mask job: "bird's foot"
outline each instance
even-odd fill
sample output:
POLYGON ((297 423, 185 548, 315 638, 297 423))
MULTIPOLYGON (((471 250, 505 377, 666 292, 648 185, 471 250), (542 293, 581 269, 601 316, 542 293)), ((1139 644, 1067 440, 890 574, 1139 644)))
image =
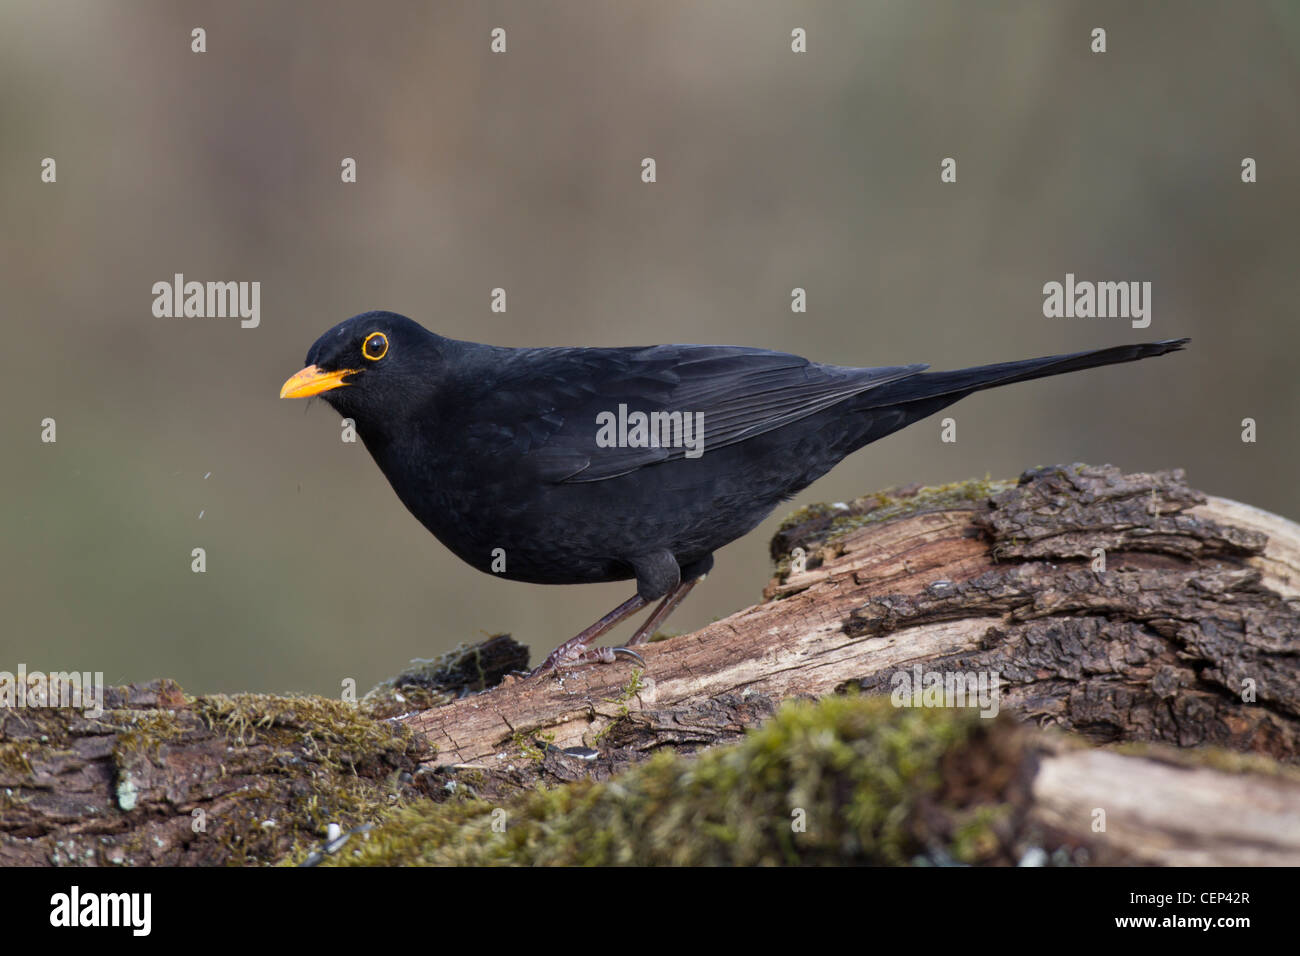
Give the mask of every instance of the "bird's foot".
MULTIPOLYGON (((589 650, 587 646, 648 603, 637 594, 632 597, 572 638, 557 647, 529 676, 534 676, 563 667, 572 667, 595 662, 613 662, 616 651, 621 649, 598 647, 589 650)), ((630 652, 638 661, 642 659, 634 652, 630 652)))
POLYGON ((604 646, 589 648, 581 646, 569 647, 563 645, 550 654, 543 663, 529 675, 537 676, 550 671, 556 671, 575 668, 589 664, 604 663, 614 663, 619 656, 626 656, 636 661, 643 668, 645 663, 641 655, 627 647, 610 647, 604 646))

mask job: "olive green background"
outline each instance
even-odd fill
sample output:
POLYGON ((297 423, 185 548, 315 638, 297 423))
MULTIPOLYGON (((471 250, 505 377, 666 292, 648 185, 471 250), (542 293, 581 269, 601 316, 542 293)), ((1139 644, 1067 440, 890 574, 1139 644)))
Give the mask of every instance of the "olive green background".
MULTIPOLYGON (((854 366, 928 362, 946 368, 1190 334, 1187 353, 989 392, 954 406, 959 441, 943 445, 935 418, 861 451, 790 504, 845 499, 895 484, 1013 475, 1040 463, 1109 461, 1131 470, 1185 467, 1196 487, 1299 517, 1296 362, 1300 199, 1300 7, 1293 3, 803 2, 444 3, 66 2, 7 0, 0 8, 0 190, 4 345, 0 392, 0 668, 102 670, 110 682, 174 676, 189 690, 336 691, 347 676, 364 688, 407 662, 503 630, 544 652, 631 593, 627 584, 552 589, 498 580, 462 565, 406 513, 360 444, 346 445, 329 407, 277 400, 278 390, 325 328, 366 308, 399 310, 445 335, 506 345, 716 342, 764 346, 854 366), (1154 322, 1142 331, 1119 319, 1044 319, 1042 286, 1070 272, 1082 279, 1152 281, 1154 322), (261 327, 244 330, 236 319, 155 319, 151 286, 179 271, 189 279, 261 281, 261 327), (507 29, 508 53, 489 53, 489 30, 507 29), (1240 182, 1241 157, 1258 160, 1259 183, 1240 182), (789 311, 792 287, 808 289, 807 315, 789 311), (490 289, 507 289, 509 312, 489 312, 490 289), (958 183, 939 182, 940 160, 957 158, 958 183), (340 183, 342 158, 358 160, 359 183, 340 183), (1108 53, 1088 51, 1094 26, 1108 30, 1108 53), (790 52, 791 28, 808 30, 808 53, 790 52), (207 29, 207 53, 189 52, 192 27, 207 29), (658 160, 658 183, 639 181, 644 156, 658 160), (1240 442, 1242 418, 1258 420, 1258 443, 1240 442), (208 572, 192 574, 190 550, 206 547, 208 572), (39 181, 45 156, 57 159, 58 184, 39 181), (57 419, 57 444, 39 441, 44 417, 57 419)), ((757 600, 770 570, 766 542, 781 514, 718 554, 717 569, 670 623, 684 631, 757 600)))

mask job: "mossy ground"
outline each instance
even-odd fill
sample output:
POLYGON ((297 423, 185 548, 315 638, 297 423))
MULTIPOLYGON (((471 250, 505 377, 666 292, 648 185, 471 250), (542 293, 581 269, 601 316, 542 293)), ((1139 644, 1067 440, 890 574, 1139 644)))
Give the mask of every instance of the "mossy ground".
POLYGON ((250 791, 246 826, 232 826, 226 833, 232 863, 266 862, 266 841, 260 838, 267 819, 273 819, 276 830, 291 837, 290 856, 313 846, 331 822, 346 829, 375 819, 384 811, 402 803, 404 787, 400 783, 402 767, 414 769, 419 759, 433 753, 398 724, 372 719, 354 704, 318 697, 284 697, 248 694, 196 698, 194 708, 209 726, 223 733, 235 747, 268 746, 272 752, 294 755, 291 765, 284 766, 279 783, 272 775, 263 793, 250 791), (279 788, 287 783, 291 794, 287 800, 279 788), (263 800, 277 807, 270 815, 263 800))
MULTIPOLYGON (((666 751, 604 784, 584 782, 530 792, 501 806, 475 799, 439 804, 422 802, 388 812, 364 839, 355 840, 330 863, 358 865, 620 865, 756 865, 854 863, 900 864, 926 849, 915 824, 918 810, 942 789, 944 756, 989 727, 970 712, 894 708, 887 698, 850 696, 789 704, 741 744, 686 758, 666 751)), ((991 822, 1003 814, 995 804, 965 813, 946 852, 954 859, 972 858, 988 851, 991 822)))

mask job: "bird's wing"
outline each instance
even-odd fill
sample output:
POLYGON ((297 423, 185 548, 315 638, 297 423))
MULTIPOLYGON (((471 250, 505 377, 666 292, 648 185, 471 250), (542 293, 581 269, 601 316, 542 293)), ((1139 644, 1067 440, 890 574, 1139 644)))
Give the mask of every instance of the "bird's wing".
POLYGON ((852 368, 824 365, 790 354, 732 346, 663 345, 644 348, 511 350, 505 361, 497 352, 490 388, 478 391, 472 421, 466 423, 467 437, 484 451, 495 445, 496 453, 514 456, 546 481, 591 482, 616 477, 655 463, 687 457, 688 447, 604 447, 598 441, 602 420, 617 419, 622 405, 628 412, 702 414, 702 453, 740 442, 811 415, 882 384, 915 375, 928 365, 875 368, 852 368))

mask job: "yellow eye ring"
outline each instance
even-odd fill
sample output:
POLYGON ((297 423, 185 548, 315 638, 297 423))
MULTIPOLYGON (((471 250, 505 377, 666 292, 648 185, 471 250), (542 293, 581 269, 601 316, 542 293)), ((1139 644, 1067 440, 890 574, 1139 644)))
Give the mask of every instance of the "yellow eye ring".
POLYGON ((364 340, 362 351, 365 358, 372 361, 377 361, 383 358, 388 350, 388 341, 386 335, 381 332, 372 332, 364 340))

